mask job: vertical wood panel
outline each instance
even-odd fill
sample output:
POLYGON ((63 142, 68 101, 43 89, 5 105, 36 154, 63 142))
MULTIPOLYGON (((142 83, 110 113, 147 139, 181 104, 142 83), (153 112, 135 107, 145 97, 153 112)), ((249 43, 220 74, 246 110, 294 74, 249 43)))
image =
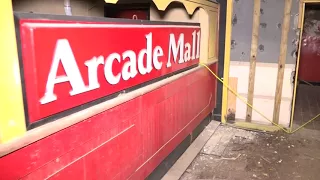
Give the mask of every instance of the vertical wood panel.
POLYGON ((217 56, 216 47, 217 49, 217 37, 218 19, 218 14, 217 12, 209 11, 210 24, 209 25, 209 58, 216 58, 217 56))
MULTIPOLYGON (((229 83, 229 79, 230 61, 230 55, 231 45, 232 25, 232 19, 233 5, 233 1, 231 0, 227 0, 227 5, 226 20, 225 45, 224 60, 223 81, 226 85, 227 84, 229 83)), ((222 98, 221 119, 222 123, 226 123, 227 105, 228 94, 228 90, 226 86, 223 86, 222 98)))
POLYGON ((0 96, 0 144, 7 142, 15 138, 24 134, 26 130, 25 118, 23 102, 21 82, 20 75, 19 64, 16 41, 15 30, 13 15, 12 4, 11 0, 0 0, 0 22, 1 26, 0 31, 0 60, 0 84, 1 82, 0 96))
POLYGON ((212 24, 212 21, 209 21, 209 16, 211 15, 207 13, 207 11, 202 8, 200 8, 199 11, 199 19, 201 31, 200 52, 200 62, 204 62, 204 63, 208 61, 209 53, 209 42, 210 44, 209 37, 209 32, 210 34, 209 27, 214 24, 212 24))
POLYGON ((281 103, 282 91, 284 74, 286 58, 287 53, 287 49, 288 35, 290 27, 290 20, 291 14, 290 16, 292 4, 292 0, 285 0, 284 13, 283 23, 282 30, 280 48, 280 52, 278 66, 278 71, 276 88, 275 97, 274 107, 273 120, 276 123, 280 122, 279 121, 280 107, 281 103))
MULTIPOLYGON (((256 61, 257 52, 258 42, 259 32, 260 18, 260 14, 261 0, 255 0, 254 3, 253 19, 252 34, 251 50, 250 55, 250 65, 249 74, 248 93, 248 100, 247 100, 249 104, 253 104, 254 88, 255 79, 256 61)), ((251 122, 252 118, 252 108, 248 106, 247 105, 246 120, 247 122, 251 122)))

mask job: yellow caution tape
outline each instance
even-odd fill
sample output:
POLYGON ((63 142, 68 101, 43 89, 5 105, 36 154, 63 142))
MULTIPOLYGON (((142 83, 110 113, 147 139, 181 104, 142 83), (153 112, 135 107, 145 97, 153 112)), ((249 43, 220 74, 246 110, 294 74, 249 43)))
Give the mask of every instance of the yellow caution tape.
POLYGON ((276 126, 283 130, 285 132, 289 134, 292 134, 296 132, 311 122, 315 120, 319 117, 320 117, 320 113, 302 125, 296 129, 294 130, 288 130, 283 127, 280 125, 274 122, 270 119, 267 117, 252 105, 248 103, 244 97, 240 95, 232 89, 220 78, 205 64, 201 63, 198 63, 203 66, 204 66, 207 70, 211 72, 212 75, 216 78, 230 91, 235 95, 242 101, 259 114, 271 123, 276 126))

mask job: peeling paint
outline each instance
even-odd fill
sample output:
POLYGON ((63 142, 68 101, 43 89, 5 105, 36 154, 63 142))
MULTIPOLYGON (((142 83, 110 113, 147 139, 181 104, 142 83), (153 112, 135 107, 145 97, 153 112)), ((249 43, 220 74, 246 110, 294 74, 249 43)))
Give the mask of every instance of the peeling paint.
POLYGON ((260 44, 258 48, 260 52, 263 52, 264 50, 264 45, 260 44))
POLYGON ((282 25, 280 24, 282 23, 278 23, 277 26, 278 29, 280 29, 282 25))
POLYGON ((299 42, 298 39, 294 39, 293 38, 292 43, 293 46, 297 46, 299 42))
POLYGON ((297 50, 295 49, 291 52, 291 56, 295 59, 297 58, 297 50))
POLYGON ((267 27, 267 23, 260 23, 260 27, 262 28, 266 28, 267 27))
MULTIPOLYGON (((260 13, 260 17, 259 28, 260 28, 259 39, 257 47, 257 61, 265 63, 278 63, 280 53, 281 29, 283 28, 282 23, 284 12, 285 0, 261 0, 261 5, 259 9, 260 13)), ((243 61, 248 62, 250 59, 250 53, 252 36, 253 14, 254 0, 233 0, 232 33, 232 39, 237 41, 236 42, 232 42, 231 61, 243 61)), ((286 64, 295 64, 297 59, 292 56, 297 48, 297 40, 299 37, 295 34, 299 35, 297 27, 297 15, 299 12, 299 0, 293 0, 292 5, 292 9, 290 13, 290 30, 288 34, 288 48, 286 54, 286 64)))
POLYGON ((231 40, 231 49, 235 49, 235 47, 237 44, 235 40, 231 40))
POLYGON ((237 24, 238 21, 237 16, 235 13, 232 20, 232 24, 233 26, 237 24))

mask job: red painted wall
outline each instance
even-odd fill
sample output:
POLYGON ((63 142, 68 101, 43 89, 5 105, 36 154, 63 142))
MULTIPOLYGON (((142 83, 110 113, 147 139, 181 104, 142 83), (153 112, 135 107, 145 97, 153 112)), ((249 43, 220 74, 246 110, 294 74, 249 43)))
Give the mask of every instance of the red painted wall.
POLYGON ((305 35, 307 36, 303 36, 301 50, 300 56, 299 73, 299 79, 304 81, 311 82, 319 83, 320 81, 320 36, 311 36, 305 35))
MULTIPOLYGON (((201 69, 183 77, 158 89, 113 108, 47 137, 12 153, 0 158, 0 180, 23 179, 75 179, 79 180, 84 179, 132 179, 134 180, 146 178, 182 140, 209 114, 215 106, 216 90, 216 80, 205 67, 201 69)), ((217 64, 213 64, 210 68, 217 72, 217 64)))
POLYGON ((312 6, 306 5, 304 25, 302 38, 299 69, 299 74, 298 78, 303 81, 319 83, 320 81, 320 8, 317 6, 312 6))

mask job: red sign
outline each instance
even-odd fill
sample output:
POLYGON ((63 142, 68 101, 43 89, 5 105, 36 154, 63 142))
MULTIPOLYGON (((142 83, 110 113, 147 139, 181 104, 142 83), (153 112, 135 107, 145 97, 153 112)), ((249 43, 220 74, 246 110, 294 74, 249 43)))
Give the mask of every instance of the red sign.
POLYGON ((147 24, 133 24, 114 22, 96 23, 90 22, 26 19, 19 19, 21 46, 21 55, 23 64, 26 95, 29 118, 29 122, 32 123, 66 110, 115 93, 123 90, 199 63, 200 54, 200 26, 195 24, 181 25, 156 24, 151 22, 147 24))

